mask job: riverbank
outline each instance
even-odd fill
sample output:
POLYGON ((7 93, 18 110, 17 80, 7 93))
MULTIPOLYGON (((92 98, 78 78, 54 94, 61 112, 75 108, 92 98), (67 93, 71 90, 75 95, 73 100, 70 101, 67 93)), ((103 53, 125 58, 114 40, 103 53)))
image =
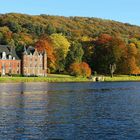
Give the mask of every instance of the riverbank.
POLYGON ((69 75, 53 74, 50 74, 46 77, 0 77, 0 83, 9 83, 13 82, 11 83, 16 82, 89 82, 90 80, 86 78, 78 77, 71 76, 69 75))
MULTIPOLYGON (((0 77, 0 83, 12 83, 16 82, 14 83, 19 82, 95 82, 91 80, 91 79, 79 77, 76 77, 68 75, 54 74, 49 74, 48 77, 0 77)), ((112 78, 109 76, 102 76, 104 77, 104 81, 107 82, 128 81, 140 81, 140 76, 136 76, 120 75, 116 75, 112 78)))
POLYGON ((105 80, 104 81, 110 82, 114 82, 117 81, 115 82, 120 81, 140 81, 140 76, 136 76, 122 75, 116 75, 112 78, 109 76, 105 76, 104 78, 105 80))

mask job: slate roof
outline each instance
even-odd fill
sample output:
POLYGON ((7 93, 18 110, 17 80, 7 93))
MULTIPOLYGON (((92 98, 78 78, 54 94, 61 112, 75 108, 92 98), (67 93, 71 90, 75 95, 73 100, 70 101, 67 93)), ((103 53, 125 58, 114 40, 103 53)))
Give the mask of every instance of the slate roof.
POLYGON ((5 54, 10 54, 10 50, 8 45, 0 45, 0 53, 5 52, 7 53, 5 54))
POLYGON ((29 53, 33 54, 35 50, 35 48, 31 46, 27 47, 29 48, 24 47, 24 53, 31 54, 29 53))
MULTIPOLYGON (((28 48, 24 47, 24 53, 29 55, 30 53, 33 54, 34 54, 35 50, 35 48, 31 46, 27 47, 28 48)), ((42 54, 42 52, 37 52, 40 54, 42 54)))
MULTIPOLYGON (((18 57, 14 48, 10 49, 12 48, 8 45, 0 45, 0 54, 3 54, 1 53, 6 52, 6 55, 11 55, 13 58, 14 56, 16 60, 19 60, 19 57, 18 57)), ((7 56, 7 57, 8 57, 9 56, 7 56)))

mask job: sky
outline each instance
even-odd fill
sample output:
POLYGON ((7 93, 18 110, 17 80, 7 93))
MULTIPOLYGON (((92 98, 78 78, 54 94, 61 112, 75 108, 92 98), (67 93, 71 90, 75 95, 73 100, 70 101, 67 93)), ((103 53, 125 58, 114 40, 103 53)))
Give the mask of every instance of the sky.
POLYGON ((69 16, 75 16, 90 17, 94 17, 119 21, 121 22, 133 24, 138 25, 140 26, 140 0, 0 0, 0 12, 1 14, 6 13, 21 13, 33 15, 47 14, 50 15, 69 16))

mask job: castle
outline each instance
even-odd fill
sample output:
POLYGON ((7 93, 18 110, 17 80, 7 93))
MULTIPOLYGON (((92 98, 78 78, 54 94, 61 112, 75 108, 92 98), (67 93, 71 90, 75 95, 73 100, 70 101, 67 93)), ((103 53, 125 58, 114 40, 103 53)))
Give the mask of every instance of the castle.
POLYGON ((34 48, 30 46, 28 48, 24 47, 24 51, 22 55, 22 57, 20 60, 16 53, 15 49, 7 45, 0 45, 0 72, 1 76, 8 75, 19 75, 21 74, 25 76, 47 76, 47 55, 46 51, 42 53, 40 53, 34 48))

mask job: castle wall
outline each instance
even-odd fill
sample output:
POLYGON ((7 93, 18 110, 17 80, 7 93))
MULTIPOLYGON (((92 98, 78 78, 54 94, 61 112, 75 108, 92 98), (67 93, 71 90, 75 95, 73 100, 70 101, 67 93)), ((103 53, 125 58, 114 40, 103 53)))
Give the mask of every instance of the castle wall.
POLYGON ((6 59, 8 60, 2 60, 1 58, 0 63, 0 73, 1 75, 4 68, 5 75, 6 74, 21 74, 21 60, 10 60, 6 59))
POLYGON ((2 52, 0 62, 0 74, 3 75, 20 74, 22 74, 26 76, 47 76, 47 53, 39 54, 36 48, 33 54, 31 52, 33 51, 27 51, 25 47, 25 49, 21 60, 19 60, 11 53, 2 52), (29 53, 31 54, 28 54, 29 53))
POLYGON ((46 54, 38 54, 38 53, 36 50, 33 55, 31 54, 25 54, 24 52, 22 60, 22 64, 21 68, 22 66, 22 71, 23 75, 28 76, 47 76, 47 58, 46 54))

